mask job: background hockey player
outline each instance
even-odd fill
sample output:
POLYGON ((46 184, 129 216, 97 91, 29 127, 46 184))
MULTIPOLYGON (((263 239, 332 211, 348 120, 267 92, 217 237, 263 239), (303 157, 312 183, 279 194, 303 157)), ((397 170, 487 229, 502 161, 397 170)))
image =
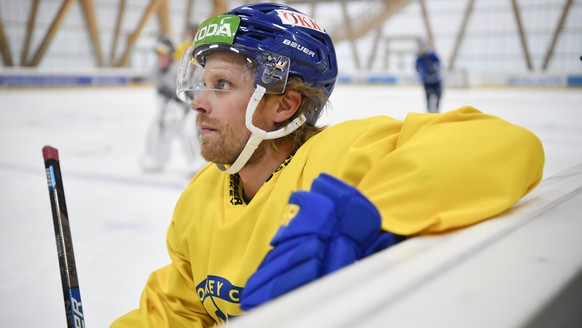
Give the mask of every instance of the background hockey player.
POLYGON ((195 123, 195 114, 190 110, 190 106, 179 100, 176 95, 176 77, 178 70, 178 63, 174 59, 175 49, 172 42, 169 38, 163 36, 158 39, 155 49, 157 57, 157 64, 153 76, 157 94, 158 110, 147 132, 145 152, 140 159, 142 168, 146 171, 161 171, 171 157, 173 143, 177 138, 181 144, 185 156, 188 173, 194 173, 206 163, 201 157, 199 150, 198 133, 195 123))
POLYGON ((430 113, 438 113, 439 111, 440 102, 443 90, 442 86, 441 67, 440 59, 427 42, 423 41, 419 46, 419 50, 415 66, 423 84, 426 98, 427 110, 430 113))
POLYGON ((178 80, 179 92, 189 98, 192 109, 196 111, 202 154, 210 163, 195 176, 178 201, 167 234, 167 244, 172 263, 151 274, 141 298, 140 307, 115 321, 111 327, 206 327, 225 322, 272 299, 412 236, 461 228, 498 215, 535 187, 541 181, 544 157, 540 140, 527 130, 469 107, 438 114, 412 113, 402 121, 383 116, 345 122, 326 128, 318 127, 316 123, 334 88, 338 73, 335 51, 330 36, 313 19, 287 6, 261 3, 238 8, 203 22, 192 46, 183 58, 178 80))

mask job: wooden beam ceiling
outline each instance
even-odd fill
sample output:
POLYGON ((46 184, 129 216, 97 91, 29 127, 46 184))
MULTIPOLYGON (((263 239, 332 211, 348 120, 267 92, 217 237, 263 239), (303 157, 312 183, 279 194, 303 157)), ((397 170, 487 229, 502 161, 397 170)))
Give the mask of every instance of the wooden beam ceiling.
POLYGON ((61 25, 67 13, 71 7, 75 0, 64 0, 56 16, 50 26, 37 50, 34 54, 32 59, 23 63, 22 66, 28 66, 35 67, 39 64, 45 53, 47 49, 61 25))
POLYGON ((123 53, 118 60, 113 63, 113 66, 119 67, 128 66, 130 56, 137 41, 142 31, 150 17, 157 11, 159 7, 165 0, 151 0, 148 6, 142 16, 139 22, 137 27, 132 32, 127 35, 126 47, 123 53))
POLYGON ((120 0, 119 3, 116 19, 113 38, 112 39, 112 44, 109 58, 109 62, 113 64, 116 53, 117 47, 119 41, 119 37, 125 11, 125 0, 120 0))
MULTIPOLYGON (((413 1, 414 0, 382 0, 383 5, 381 10, 377 10, 373 13, 371 13, 367 10, 362 14, 357 17, 350 16, 351 20, 361 22, 361 23, 353 27, 351 31, 347 31, 345 27, 345 22, 339 22, 335 25, 327 29, 332 39, 336 44, 345 40, 354 40, 360 38, 384 23, 383 22, 413 1), (365 18, 361 17, 365 15, 365 18)), ((343 3, 347 2, 344 0, 343 3)))
POLYGON ((102 67, 104 66, 101 48, 100 35, 95 16, 95 12, 94 7, 93 0, 81 0, 81 4, 87 27, 88 28, 96 62, 98 67, 102 67))
MULTIPOLYGON (((310 15, 314 16, 320 3, 336 3, 342 6, 343 20, 327 29, 336 44, 346 41, 350 42, 356 67, 362 67, 355 41, 370 32, 375 32, 374 37, 376 41, 382 38, 382 27, 384 22, 399 11, 415 1, 419 2, 427 38, 435 48, 433 32, 429 20, 429 13, 424 0, 377 0, 370 8, 356 15, 347 9, 349 4, 359 2, 355 0, 286 0, 288 5, 309 4, 310 15)), ((157 15, 161 33, 170 33, 170 10, 168 0, 151 0, 145 9, 139 22, 132 32, 128 33, 125 48, 116 60, 116 54, 122 29, 123 17, 126 13, 126 0, 119 0, 118 14, 108 62, 112 66, 127 66, 135 45, 151 15, 157 15)), ((32 0, 20 57, 20 66, 38 66, 72 5, 77 0, 63 0, 59 9, 39 45, 30 59, 31 44, 41 0, 32 0)), ((82 8, 97 66, 101 67, 105 66, 102 55, 99 26, 95 16, 94 0, 78 0, 82 8)), ((467 0, 466 7, 448 63, 449 69, 454 69, 468 23, 474 8, 475 0, 467 0)), ((557 41, 562 32, 568 13, 574 2, 573 0, 565 0, 562 12, 545 55, 541 69, 545 71, 551 62, 557 41)), ((524 58, 528 70, 533 71, 533 65, 527 42, 526 31, 523 25, 517 0, 511 0, 512 7, 524 58)), ((4 32, 2 21, 0 16, 0 49, 2 53, 4 66, 14 66, 11 56, 9 41, 4 32)), ((184 37, 190 23, 191 14, 194 9, 194 0, 188 0, 184 5, 184 37)), ((212 13, 216 14, 229 10, 230 0, 212 0, 212 13)), ((368 59, 365 66, 369 67, 374 59, 378 42, 374 42, 373 52, 368 59)))
POLYGON ((518 32, 521 46, 528 70, 531 71, 533 70, 533 66, 527 42, 527 39, 525 34, 525 30, 522 23, 520 10, 518 5, 517 0, 512 0, 512 6, 515 20, 518 28, 518 32))
POLYGON ((20 65, 24 65, 27 61, 29 53, 32 36, 34 29, 37 14, 40 0, 33 0, 32 5, 31 3, 31 8, 27 23, 26 36, 25 34, 24 46, 21 53, 20 60, 20 65))
POLYGON ((3 23, 1 17, 0 18, 0 51, 2 54, 4 67, 5 66, 9 67, 13 66, 13 61, 12 61, 10 49, 4 32, 3 23))
MULTIPOLYGON (((561 16, 557 24, 556 30, 554 31, 552 39, 550 44, 545 55, 542 67, 542 71, 546 71, 548 67, 554 52, 555 46, 559 37, 561 33, 571 6, 573 4, 573 0, 567 0, 564 6, 562 11, 561 16)), ((581 59, 582 61, 582 56, 581 59)))
POLYGON ((463 16, 462 21, 457 33, 451 56, 449 59, 448 68, 450 70, 454 70, 455 65, 459 50, 465 35, 466 27, 468 23, 474 8, 475 0, 468 0, 463 16))

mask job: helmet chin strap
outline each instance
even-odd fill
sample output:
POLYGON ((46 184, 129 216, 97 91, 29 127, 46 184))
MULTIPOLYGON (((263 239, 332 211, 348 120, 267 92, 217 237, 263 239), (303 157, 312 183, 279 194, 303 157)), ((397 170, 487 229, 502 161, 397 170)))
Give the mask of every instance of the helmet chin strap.
POLYGON ((267 132, 253 125, 252 120, 257 107, 265 93, 266 89, 258 84, 247 106, 245 121, 247 129, 251 130, 251 135, 244 148, 232 165, 227 168, 224 164, 215 163, 218 168, 223 172, 229 174, 236 174, 248 161, 261 142, 265 140, 280 138, 290 134, 306 122, 306 117, 302 114, 287 125, 275 131, 267 132))

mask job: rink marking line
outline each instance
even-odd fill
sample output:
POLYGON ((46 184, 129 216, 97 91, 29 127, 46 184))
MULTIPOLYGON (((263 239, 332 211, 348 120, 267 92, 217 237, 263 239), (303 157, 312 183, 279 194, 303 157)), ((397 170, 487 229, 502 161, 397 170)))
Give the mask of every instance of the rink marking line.
MULTIPOLYGON (((184 183, 172 182, 153 181, 144 179, 126 177, 103 174, 95 173, 86 173, 71 171, 67 171, 66 175, 67 178, 78 179, 91 180, 99 182, 120 184, 132 186, 143 186, 153 188, 160 188, 174 190, 183 190, 191 179, 185 179, 184 183)), ((0 170, 15 171, 32 174, 44 174, 43 170, 35 167, 10 163, 0 162, 0 170)))

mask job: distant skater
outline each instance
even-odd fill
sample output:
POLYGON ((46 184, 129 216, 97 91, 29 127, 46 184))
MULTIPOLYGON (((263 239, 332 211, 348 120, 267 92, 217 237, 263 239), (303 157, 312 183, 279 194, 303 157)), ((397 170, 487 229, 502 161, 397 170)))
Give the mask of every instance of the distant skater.
POLYGON ((423 84, 426 96, 427 110, 430 113, 438 113, 439 111, 440 100, 442 95, 442 80, 440 72, 440 60, 436 53, 433 51, 427 43, 423 42, 420 46, 416 62, 416 70, 419 74, 423 84))
POLYGON ((157 58, 157 64, 153 75, 157 93, 158 111, 147 132, 145 152, 140 159, 140 163, 144 171, 149 172, 161 171, 171 157, 172 143, 177 137, 181 144, 187 163, 189 173, 194 173, 207 163, 200 155, 198 133, 195 122, 195 113, 191 110, 189 105, 182 102, 176 95, 176 76, 178 69, 178 63, 174 60, 175 48, 170 38, 163 36, 158 39, 155 51, 157 58))

